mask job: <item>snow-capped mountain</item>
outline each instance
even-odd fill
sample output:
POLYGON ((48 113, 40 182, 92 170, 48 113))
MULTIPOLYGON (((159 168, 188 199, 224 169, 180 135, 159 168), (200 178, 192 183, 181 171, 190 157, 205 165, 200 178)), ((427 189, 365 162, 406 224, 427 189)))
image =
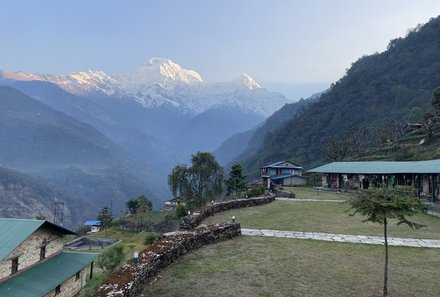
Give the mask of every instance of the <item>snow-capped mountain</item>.
POLYGON ((111 75, 101 71, 89 71, 73 72, 66 75, 34 74, 23 72, 13 72, 6 70, 0 71, 0 79, 24 81, 37 80, 51 82, 73 94, 81 96, 90 96, 103 95, 115 97, 126 97, 131 98, 147 108, 153 108, 163 106, 171 106, 194 114, 198 114, 210 109, 222 106, 232 106, 267 117, 280 108, 289 101, 282 94, 269 91, 263 88, 249 76, 244 74, 232 81, 219 83, 205 83, 200 74, 193 70, 187 70, 168 59, 152 58, 138 69, 130 73, 115 75, 111 75))

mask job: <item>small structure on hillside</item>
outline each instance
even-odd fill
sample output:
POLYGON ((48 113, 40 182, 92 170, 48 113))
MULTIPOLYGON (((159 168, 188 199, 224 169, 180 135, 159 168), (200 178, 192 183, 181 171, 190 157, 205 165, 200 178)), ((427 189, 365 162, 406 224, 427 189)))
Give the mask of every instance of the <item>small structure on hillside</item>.
POLYGON ((181 205, 186 206, 186 203, 182 197, 176 197, 170 200, 166 201, 164 207, 163 206, 162 210, 171 210, 175 209, 178 205, 181 205))
POLYGON ((0 217, 0 296, 8 296, 45 297, 58 295, 63 296, 77 296, 85 284, 85 268, 91 263, 91 274, 94 260, 98 254, 63 252, 64 236, 76 234, 67 229, 44 220, 5 219, 0 217))
POLYGON ((262 186, 270 190, 274 185, 287 186, 305 185, 307 181, 302 175, 303 167, 295 164, 289 161, 281 161, 262 167, 261 170, 261 182, 262 186))
POLYGON ((321 184, 323 187, 332 188, 343 190, 350 188, 357 189, 355 188, 366 189, 372 187, 393 187, 397 185, 407 185, 412 186, 417 190, 419 197, 423 196, 431 198, 432 202, 435 202, 439 193, 440 160, 429 160, 427 161, 375 161, 353 162, 335 162, 327 164, 308 170, 308 172, 321 174, 321 184))
POLYGON ((101 223, 101 221, 97 220, 89 220, 91 221, 87 221, 83 224, 88 228, 90 228, 89 232, 94 233, 96 233, 100 231, 101 223))

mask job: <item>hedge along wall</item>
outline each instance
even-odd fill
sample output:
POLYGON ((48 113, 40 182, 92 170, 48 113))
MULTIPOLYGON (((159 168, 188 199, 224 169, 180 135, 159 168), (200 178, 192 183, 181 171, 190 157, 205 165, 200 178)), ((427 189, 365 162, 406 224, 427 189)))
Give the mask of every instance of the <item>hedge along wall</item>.
POLYGON ((197 211, 192 214, 186 216, 181 219, 180 226, 180 230, 190 230, 200 225, 203 220, 212 215, 216 213, 232 209, 242 208, 261 205, 269 203, 275 200, 275 195, 270 195, 272 196, 243 199, 240 199, 222 202, 219 202, 208 205, 197 211))
POLYGON ((240 224, 237 223, 233 224, 223 223, 197 228, 191 231, 179 231, 170 233, 160 237, 148 248, 139 254, 139 258, 138 265, 135 265, 132 260, 121 267, 109 276, 93 296, 96 297, 117 297, 121 296, 128 297, 135 297, 140 296, 150 282, 153 276, 162 268, 169 265, 180 256, 188 252, 199 248, 206 245, 230 239, 241 234, 240 224))

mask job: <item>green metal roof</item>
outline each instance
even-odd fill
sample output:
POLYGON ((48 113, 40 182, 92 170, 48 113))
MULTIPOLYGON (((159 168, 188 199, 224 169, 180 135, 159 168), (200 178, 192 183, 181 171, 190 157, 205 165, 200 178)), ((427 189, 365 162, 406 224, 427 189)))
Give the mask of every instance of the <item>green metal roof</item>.
POLYGON ((81 270, 94 260, 98 254, 86 253, 63 252, 40 264, 28 269, 17 275, 1 283, 0 284, 0 296, 27 297, 40 297, 45 295, 81 270))
POLYGON ((430 160, 426 161, 376 161, 354 162, 335 162, 324 165, 308 170, 308 172, 317 173, 332 173, 355 174, 406 174, 410 173, 415 174, 435 174, 440 173, 440 160, 430 160))
POLYGON ((43 225, 47 225, 55 228, 65 234, 76 234, 71 231, 59 226, 43 220, 20 219, 4 218, 0 218, 0 260, 2 260, 8 256, 13 250, 35 231, 43 225))

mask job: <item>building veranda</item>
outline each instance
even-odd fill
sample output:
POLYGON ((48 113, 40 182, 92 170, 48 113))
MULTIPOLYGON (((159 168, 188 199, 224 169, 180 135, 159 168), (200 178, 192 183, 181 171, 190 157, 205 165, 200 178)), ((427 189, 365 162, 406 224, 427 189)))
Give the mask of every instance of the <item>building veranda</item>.
POLYGON ((327 164, 308 170, 309 173, 314 173, 321 174, 321 186, 331 188, 343 190, 348 189, 365 189, 373 187, 392 187, 398 185, 402 185, 413 186, 417 191, 419 197, 425 197, 434 203, 438 200, 439 190, 440 160, 429 160, 425 161, 373 161, 351 162, 335 162, 327 164))

